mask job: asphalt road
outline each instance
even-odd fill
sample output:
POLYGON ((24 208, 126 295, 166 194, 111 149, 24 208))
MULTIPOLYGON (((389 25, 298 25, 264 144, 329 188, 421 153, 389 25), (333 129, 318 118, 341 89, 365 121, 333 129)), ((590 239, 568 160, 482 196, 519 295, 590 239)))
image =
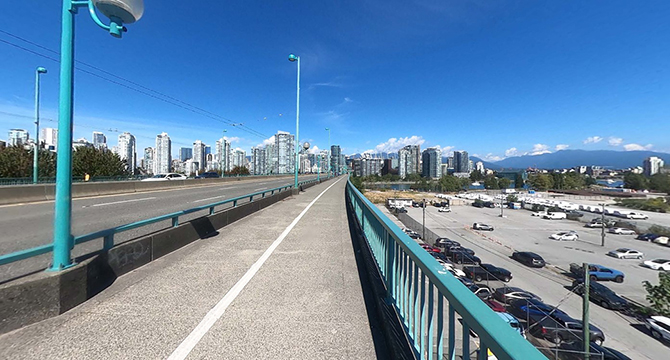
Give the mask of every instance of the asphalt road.
MULTIPOLYGON (((263 190, 292 184, 294 179, 287 177, 276 179, 257 179, 180 189, 175 189, 74 199, 72 215, 72 233, 77 236, 141 220, 212 203, 263 190)), ((0 255, 50 243, 53 235, 53 201, 46 202, 0 206, 0 255)), ((44 269, 51 263, 51 253, 6 265, 0 267, 0 283, 19 276, 44 269)), ((115 238, 115 243, 121 242, 161 230, 171 225, 169 220, 118 234, 115 238)), ((76 246, 73 253, 75 257, 102 249, 102 239, 76 246)), ((205 210, 180 217, 180 223, 208 214, 205 210)), ((301 180, 313 179, 315 176, 304 176, 301 180)), ((225 205, 216 210, 224 210, 225 205)))
MULTIPOLYGON (((619 260, 605 256, 606 251, 619 247, 629 247, 637 249, 647 254, 646 258, 670 256, 670 248, 636 240, 633 236, 607 235, 605 248, 600 246, 600 233, 598 229, 588 229, 581 227, 579 223, 567 220, 553 221, 531 217, 531 212, 524 210, 507 210, 505 219, 498 217, 500 209, 481 209, 468 206, 455 206, 452 213, 438 213, 435 207, 427 207, 426 227, 439 235, 451 238, 474 250, 483 262, 506 268, 512 272, 513 278, 508 285, 520 287, 538 295, 549 304, 558 306, 576 319, 581 316, 582 298, 567 289, 573 279, 561 273, 561 269, 566 269, 571 262, 594 262, 623 271, 627 279, 621 284, 610 282, 603 283, 619 294, 638 300, 643 300, 645 294, 641 284, 642 279, 657 282, 656 272, 639 266, 640 260, 619 260), (532 251, 542 255, 550 265, 542 269, 532 269, 518 263, 510 258, 512 249, 532 251), (572 242, 559 242, 548 239, 549 234, 559 230, 575 230, 579 232, 582 241, 572 242), (483 222, 495 226, 494 232, 478 232, 469 229, 473 222, 483 222)), ((604 331, 606 338, 605 345, 620 350, 633 359, 665 359, 670 351, 666 345, 652 338, 637 320, 591 303, 591 322, 604 331)), ((422 218, 421 209, 411 207, 407 213, 420 223, 422 218)), ((501 282, 490 282, 489 286, 493 288, 502 286, 501 282)))

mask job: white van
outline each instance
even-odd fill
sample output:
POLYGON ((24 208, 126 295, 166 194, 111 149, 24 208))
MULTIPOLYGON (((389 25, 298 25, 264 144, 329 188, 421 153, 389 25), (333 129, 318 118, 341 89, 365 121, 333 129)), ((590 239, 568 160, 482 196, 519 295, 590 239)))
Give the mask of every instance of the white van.
POLYGON ((562 212, 550 212, 543 216, 544 219, 555 220, 565 219, 567 218, 567 214, 562 212))

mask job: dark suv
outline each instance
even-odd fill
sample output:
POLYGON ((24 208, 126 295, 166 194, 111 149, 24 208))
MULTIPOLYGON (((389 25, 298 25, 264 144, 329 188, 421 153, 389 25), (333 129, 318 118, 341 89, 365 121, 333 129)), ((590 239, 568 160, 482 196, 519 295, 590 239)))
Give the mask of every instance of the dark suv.
POLYGON ((512 254, 512 258, 528 266, 532 267, 536 267, 540 268, 545 266, 545 262, 543 258, 539 255, 535 253, 531 252, 516 252, 516 251, 512 254))
MULTIPOLYGON (((597 282, 589 282, 590 291, 589 292, 589 300, 599 304, 604 308, 616 310, 624 310, 628 308, 628 302, 606 286, 597 282)), ((584 292, 583 279, 578 279, 572 282, 573 291, 578 294, 583 296, 584 292)))
POLYGON ((466 252, 454 252, 449 254, 449 259, 458 264, 472 264, 477 265, 481 264, 481 260, 476 256, 470 254, 466 252))
MULTIPOLYGON (((558 345, 564 342, 570 342, 577 341, 583 338, 583 323, 579 320, 574 319, 567 315, 556 313, 551 313, 550 315, 541 317, 531 317, 530 322, 531 323, 530 330, 536 337, 540 337, 549 340, 558 345)), ((590 337, 591 341, 598 345, 602 345, 605 340, 604 334, 600 329, 593 325, 589 325, 590 329, 590 337)))
POLYGON ((205 172, 195 177, 196 179, 207 178, 218 178, 220 177, 218 173, 213 171, 211 172, 205 172))
POLYGON ((463 270, 467 277, 476 281, 489 280, 499 280, 505 282, 509 282, 512 278, 511 272, 503 268, 497 267, 493 265, 489 264, 480 264, 480 266, 472 266, 464 267, 463 270))

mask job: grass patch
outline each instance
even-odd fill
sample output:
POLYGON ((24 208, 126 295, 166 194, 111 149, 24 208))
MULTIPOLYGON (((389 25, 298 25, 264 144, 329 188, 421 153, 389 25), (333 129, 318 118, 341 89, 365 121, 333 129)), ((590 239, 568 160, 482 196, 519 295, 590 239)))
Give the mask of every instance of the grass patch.
POLYGON ((667 203, 664 198, 658 197, 659 198, 647 199, 615 199, 617 205, 629 208, 641 210, 657 212, 664 213, 670 211, 670 204, 667 203))
POLYGON ((429 202, 432 200, 441 200, 431 195, 421 193, 402 191, 387 190, 383 191, 377 190, 367 190, 365 193, 366 198, 373 203, 378 204, 385 204, 389 198, 408 198, 414 200, 412 201, 421 202, 425 197, 429 202))

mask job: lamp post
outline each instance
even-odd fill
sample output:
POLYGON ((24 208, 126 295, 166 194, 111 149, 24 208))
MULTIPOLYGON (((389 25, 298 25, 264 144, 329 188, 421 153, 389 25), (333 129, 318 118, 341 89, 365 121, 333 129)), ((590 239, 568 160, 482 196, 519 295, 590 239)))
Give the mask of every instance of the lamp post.
POLYGON ((72 266, 71 251, 74 245, 73 238, 71 233, 72 187, 72 140, 73 118, 74 56, 74 17, 80 7, 88 7, 89 13, 95 23, 115 37, 121 38, 123 32, 127 31, 123 24, 133 23, 141 18, 144 10, 143 0, 63 0, 60 59, 58 142, 56 178, 55 197, 53 251, 53 262, 49 270, 57 271, 72 266), (105 25, 97 15, 96 9, 110 19, 110 25, 105 25))
POLYGON ((35 74, 35 123, 36 127, 35 134, 34 155, 33 160, 33 183, 36 184, 38 183, 38 154, 40 146, 39 145, 39 111, 40 89, 40 74, 44 74, 48 72, 45 67, 37 67, 35 74))
POLYGON ((221 176, 223 178, 225 174, 224 162, 225 150, 225 134, 227 131, 225 128, 222 133, 223 133, 222 137, 220 158, 221 176))
POLYGON ((331 135, 330 128, 325 128, 326 131, 328 131, 328 152, 329 156, 328 157, 328 175, 330 178, 331 166, 332 159, 331 148, 331 135))
POLYGON ((295 154, 296 160, 294 178, 294 189, 298 189, 298 180, 299 158, 299 116, 300 84, 300 57, 291 53, 287 59, 292 62, 297 62, 297 87, 296 110, 296 125, 295 148, 295 154))

